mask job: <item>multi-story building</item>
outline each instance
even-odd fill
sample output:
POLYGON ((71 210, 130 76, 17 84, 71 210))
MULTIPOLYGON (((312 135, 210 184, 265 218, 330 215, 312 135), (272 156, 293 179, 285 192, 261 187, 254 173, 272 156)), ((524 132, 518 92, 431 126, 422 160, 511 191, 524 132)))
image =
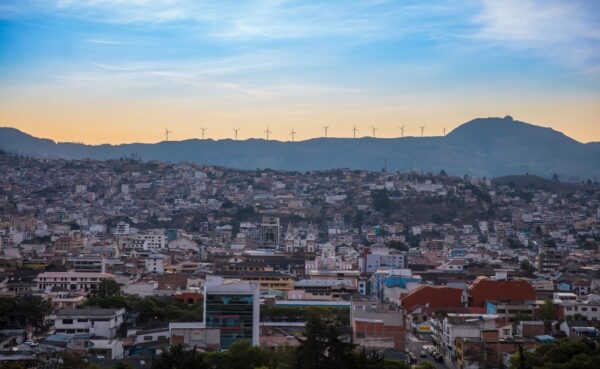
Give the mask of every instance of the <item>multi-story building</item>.
POLYGON ((208 276, 204 287, 204 321, 207 328, 220 328, 220 342, 222 348, 227 348, 237 341, 248 340, 254 345, 259 345, 259 324, 260 288, 258 283, 250 283, 237 280, 227 280, 217 276, 208 276))
POLYGON ((400 269, 404 268, 406 264, 405 255, 395 250, 391 250, 383 245, 379 246, 373 246, 369 248, 366 248, 359 264, 362 273, 373 273, 378 270, 385 269, 400 269))
POLYGON ((101 281, 107 279, 114 279, 113 275, 105 273, 77 272, 73 271, 68 271, 66 272, 48 272, 40 273, 35 280, 39 291, 49 292, 56 288, 64 290, 89 292, 95 290, 101 281))
POLYGON ((565 263, 566 259, 569 254, 567 250, 560 250, 549 248, 540 248, 538 255, 538 272, 543 273, 552 273, 556 271, 560 270, 565 263))
POLYGON ((71 267, 71 269, 77 272, 81 272, 106 273, 106 258, 102 256, 90 255, 81 255, 69 258, 68 262, 71 267))
POLYGON ((276 217, 263 217, 261 228, 261 242, 265 245, 277 245, 280 241, 280 219, 276 217))
POLYGON ((596 321, 600 320, 600 296, 596 295, 588 295, 582 299, 577 299, 575 294, 571 293, 555 293, 553 301, 555 304, 559 306, 559 314, 565 319, 577 315, 585 317, 586 320, 591 321, 596 321), (564 295, 570 295, 569 298, 564 295))
POLYGON ((125 309, 108 309, 87 308, 83 309, 61 309, 56 312, 54 322, 56 333, 69 335, 86 334, 90 334, 97 337, 112 338, 116 337, 118 330, 124 319, 125 309))

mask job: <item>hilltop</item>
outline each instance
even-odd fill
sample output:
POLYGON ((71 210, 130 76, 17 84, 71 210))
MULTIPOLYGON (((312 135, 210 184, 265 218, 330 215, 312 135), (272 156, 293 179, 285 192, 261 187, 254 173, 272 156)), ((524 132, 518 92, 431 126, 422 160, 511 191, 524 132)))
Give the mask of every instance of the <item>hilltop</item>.
POLYGON ((318 138, 295 142, 268 141, 261 139, 235 140, 202 140, 196 139, 145 144, 138 143, 115 145, 89 145, 74 143, 57 143, 49 139, 37 138, 13 128, 0 128, 0 149, 19 154, 51 158, 80 159, 86 158, 103 160, 134 156, 146 161, 155 160, 170 162, 193 162, 206 165, 216 165, 242 169, 267 168, 285 170, 321 170, 341 168, 380 170, 386 165, 389 171, 408 171, 412 170, 438 172, 443 169, 449 174, 494 177, 527 173, 549 178, 556 174, 563 180, 577 181, 600 178, 600 143, 581 143, 557 131, 504 117, 506 118, 478 118, 461 125, 444 137, 364 138, 318 138))

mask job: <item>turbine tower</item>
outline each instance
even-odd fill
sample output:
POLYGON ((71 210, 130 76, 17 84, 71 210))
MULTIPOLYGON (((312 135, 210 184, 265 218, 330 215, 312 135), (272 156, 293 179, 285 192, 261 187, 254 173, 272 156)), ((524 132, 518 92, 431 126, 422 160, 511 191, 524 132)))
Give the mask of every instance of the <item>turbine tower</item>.
POLYGON ((165 135, 166 141, 169 141, 169 134, 174 132, 168 130, 168 128, 165 128, 165 135))
POLYGON ((267 142, 269 140, 269 136, 272 132, 270 130, 268 126, 265 132, 264 130, 264 133, 266 134, 266 138, 267 142))
POLYGON ((295 135, 297 134, 297 131, 296 133, 292 127, 292 131, 290 133, 291 139, 292 137, 292 141, 293 143, 295 139, 295 135))
POLYGON ((397 128, 400 129, 401 133, 401 137, 404 137, 404 133, 405 125, 401 126, 397 128))
POLYGON ((372 137, 375 138, 376 134, 376 132, 378 128, 377 128, 373 126, 372 127, 372 137))
POLYGON ((324 137, 327 138, 328 136, 328 132, 329 124, 328 126, 324 126, 322 127, 324 130, 324 137))
POLYGON ((357 126, 355 124, 352 130, 353 132, 353 138, 356 139, 356 132, 359 130, 355 127, 357 126))
POLYGON ((425 126, 419 126, 419 127, 421 131, 421 137, 423 137, 424 130, 425 126))
POLYGON ((443 130, 443 136, 446 136, 446 127, 444 127, 443 130))
POLYGON ((237 142, 238 138, 238 131, 241 129, 237 128, 234 128, 233 130, 235 133, 235 139, 237 142))
POLYGON ((206 139, 205 138, 205 132, 207 129, 208 128, 201 127, 200 128, 202 131, 202 140, 206 139))

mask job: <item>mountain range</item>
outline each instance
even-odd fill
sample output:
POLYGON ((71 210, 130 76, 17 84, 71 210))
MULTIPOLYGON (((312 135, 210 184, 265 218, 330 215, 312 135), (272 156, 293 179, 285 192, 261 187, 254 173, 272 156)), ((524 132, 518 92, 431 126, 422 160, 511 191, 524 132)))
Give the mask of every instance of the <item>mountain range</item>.
POLYGON ((295 142, 267 141, 263 139, 233 140, 199 140, 167 141, 151 144, 136 143, 115 145, 88 145, 76 143, 58 143, 48 139, 37 138, 13 128, 0 128, 0 150, 31 156, 70 159, 114 159, 134 156, 146 161, 155 160, 170 162, 193 162, 205 165, 215 165, 243 169, 265 168, 298 171, 342 168, 380 170, 385 167, 390 171, 411 171, 438 172, 443 169, 449 174, 491 177, 528 173, 546 177, 556 174, 564 180, 600 179, 600 142, 581 143, 555 130, 515 120, 508 116, 503 118, 478 118, 463 124, 445 136, 430 137, 376 138, 317 138, 295 142))

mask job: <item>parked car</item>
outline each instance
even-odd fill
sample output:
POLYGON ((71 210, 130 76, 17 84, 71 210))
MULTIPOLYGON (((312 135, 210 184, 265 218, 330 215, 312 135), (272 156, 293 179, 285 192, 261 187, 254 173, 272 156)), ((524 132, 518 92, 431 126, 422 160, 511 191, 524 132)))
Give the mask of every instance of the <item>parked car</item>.
POLYGON ((420 357, 424 358, 427 357, 427 351, 423 350, 421 350, 420 353, 420 357))

